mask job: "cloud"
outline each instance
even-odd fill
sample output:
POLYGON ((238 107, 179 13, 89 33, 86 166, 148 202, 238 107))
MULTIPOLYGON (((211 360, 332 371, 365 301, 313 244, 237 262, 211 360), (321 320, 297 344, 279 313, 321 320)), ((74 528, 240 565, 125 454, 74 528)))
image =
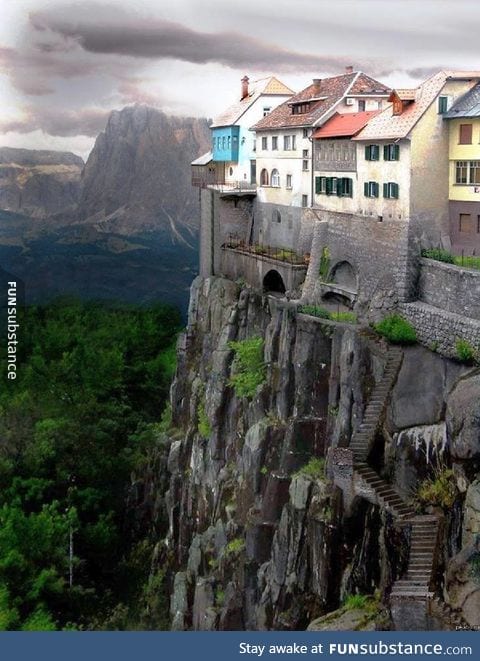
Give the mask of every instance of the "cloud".
POLYGON ((49 135, 64 137, 83 135, 83 136, 96 137, 105 127, 109 111, 93 108, 88 108, 77 111, 57 110, 50 108, 36 107, 32 106, 26 109, 22 118, 0 122, 0 132, 6 133, 10 132, 23 133, 29 133, 36 130, 40 130, 49 135))
POLYGON ((30 14, 30 23, 38 33, 53 33, 79 45, 87 53, 123 56, 153 60, 172 59, 198 64, 216 63, 229 67, 254 71, 278 70, 296 72, 300 70, 309 71, 337 71, 350 63, 350 58, 299 53, 237 32, 227 31, 213 33, 194 30, 179 23, 160 19, 148 19, 112 10, 105 21, 105 9, 101 18, 84 7, 80 15, 75 16, 74 12, 44 11, 30 14))

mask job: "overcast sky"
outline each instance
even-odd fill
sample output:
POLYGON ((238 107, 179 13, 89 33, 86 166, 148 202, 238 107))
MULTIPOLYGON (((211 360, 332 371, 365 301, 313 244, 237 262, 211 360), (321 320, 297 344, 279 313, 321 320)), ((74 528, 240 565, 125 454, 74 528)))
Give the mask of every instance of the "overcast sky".
POLYGON ((174 114, 212 117, 238 97, 241 76, 248 74, 251 79, 274 74, 298 91, 310 83, 311 78, 339 74, 350 64, 390 85, 413 86, 440 68, 480 69, 479 35, 480 5, 477 0, 123 0, 70 2, 63 0, 0 0, 0 145, 71 150, 86 158, 97 133, 103 129, 109 110, 134 103, 147 103, 174 114))

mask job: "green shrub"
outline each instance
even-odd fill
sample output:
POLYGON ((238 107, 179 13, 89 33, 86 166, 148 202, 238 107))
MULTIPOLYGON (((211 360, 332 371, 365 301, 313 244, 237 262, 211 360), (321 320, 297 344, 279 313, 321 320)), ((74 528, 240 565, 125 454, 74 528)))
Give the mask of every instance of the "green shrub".
POLYGON ((476 358, 476 352, 473 346, 466 340, 458 338, 455 345, 457 357, 461 362, 468 363, 472 363, 476 358))
POLYGON ((451 253, 446 250, 439 248, 432 248, 430 249, 423 249, 421 252, 422 257, 424 257, 438 261, 451 264, 455 263, 454 261, 454 257, 451 253))
POLYGON ((210 423, 205 410, 205 405, 203 401, 198 404, 197 411, 197 419, 198 423, 197 426, 198 432, 203 439, 208 439, 211 435, 212 431, 210 423))
POLYGON ((324 476, 325 468, 325 459, 320 457, 312 457, 308 462, 308 463, 301 467, 294 475, 296 476, 301 475, 305 475, 316 479, 324 476))
POLYGON ((282 248, 275 253, 273 254, 273 258, 284 261, 290 261, 297 255, 294 251, 290 249, 282 248))
POLYGON ((480 256, 454 256, 453 258, 455 265, 459 266, 473 269, 480 270, 480 256))
POLYGON ((477 583, 480 583, 480 552, 475 552, 469 561, 470 565, 470 573, 471 575, 477 583))
POLYGON ((357 323, 357 318, 355 313, 347 311, 334 311, 330 313, 330 318, 334 321, 345 323, 357 323))
POLYGON ((319 306, 311 305, 303 305, 299 307, 299 312, 309 315, 314 316, 319 318, 330 319, 330 313, 326 309, 319 306))
POLYGON ((417 494, 418 499, 422 505, 428 505, 439 506, 448 511, 452 508, 457 496, 457 489, 455 480, 453 470, 448 468, 443 467, 436 470, 433 476, 427 478, 421 482, 417 494))
POLYGON ((406 320, 398 314, 391 314, 375 325, 375 330, 381 335, 391 342, 397 344, 412 344, 418 341, 414 327, 406 320))
POLYGON ((344 609, 347 610, 365 609, 370 600, 368 596, 359 594, 352 595, 348 595, 345 600, 343 606, 344 609))
POLYGON ((232 540, 228 543, 226 547, 226 551, 228 555, 232 555, 241 553, 245 547, 245 541, 239 537, 232 540))
POLYGON ((330 268, 330 252, 328 247, 323 247, 320 262, 319 269, 319 273, 320 279, 324 282, 326 282, 329 274, 330 268))
POLYGON ((254 396, 257 389, 265 380, 266 376, 266 367, 263 358, 263 353, 264 343, 262 337, 255 337, 240 341, 230 341, 228 346, 235 352, 235 357, 233 367, 234 372, 230 378, 229 383, 234 389, 237 396, 251 398, 254 396))

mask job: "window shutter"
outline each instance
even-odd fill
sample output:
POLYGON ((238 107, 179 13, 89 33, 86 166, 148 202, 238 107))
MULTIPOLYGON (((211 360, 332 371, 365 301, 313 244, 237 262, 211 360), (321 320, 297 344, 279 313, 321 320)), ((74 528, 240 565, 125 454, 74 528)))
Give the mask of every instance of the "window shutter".
POLYGON ((394 160, 398 161, 399 159, 399 152, 400 146, 397 144, 395 144, 394 147, 394 160))
POLYGON ((384 183, 383 186, 383 196, 384 198, 388 198, 389 197, 388 192, 388 183, 384 183))
POLYGON ((373 189, 374 197, 378 197, 379 195, 379 185, 377 182, 373 182, 373 189))
POLYGON ((342 196, 343 192, 343 180, 342 178, 338 178, 337 181, 337 188, 336 192, 337 196, 342 196))
POLYGON ((368 146, 365 146, 365 160, 371 160, 370 156, 371 152, 370 145, 366 145, 368 146))
POLYGON ((398 199, 399 195, 399 186, 397 183, 393 183, 392 186, 392 197, 396 199, 398 199))
POLYGON ((316 194, 320 194, 321 190, 321 178, 317 176, 316 178, 315 176, 315 192, 316 194))
POLYGON ((366 182, 364 184, 364 195, 367 197, 369 197, 369 184, 370 183, 366 182))
POLYGON ((327 177, 326 180, 326 193, 327 195, 331 195, 332 189, 332 179, 331 177, 327 177))
POLYGON ((389 145, 384 145, 383 150, 383 156, 384 160, 390 160, 389 157, 389 145))
POLYGON ((374 159, 372 160, 379 160, 380 148, 380 146, 378 145, 374 145, 373 147, 374 155, 374 159))

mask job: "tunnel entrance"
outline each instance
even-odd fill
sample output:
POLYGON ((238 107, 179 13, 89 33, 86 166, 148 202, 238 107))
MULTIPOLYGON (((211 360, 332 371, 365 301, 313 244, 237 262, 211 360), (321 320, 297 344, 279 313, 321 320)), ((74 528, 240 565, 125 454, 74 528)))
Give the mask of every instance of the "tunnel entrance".
POLYGON ((279 293, 284 294, 286 290, 284 282, 281 276, 278 271, 271 269, 265 276, 263 280, 263 288, 265 292, 279 293))

